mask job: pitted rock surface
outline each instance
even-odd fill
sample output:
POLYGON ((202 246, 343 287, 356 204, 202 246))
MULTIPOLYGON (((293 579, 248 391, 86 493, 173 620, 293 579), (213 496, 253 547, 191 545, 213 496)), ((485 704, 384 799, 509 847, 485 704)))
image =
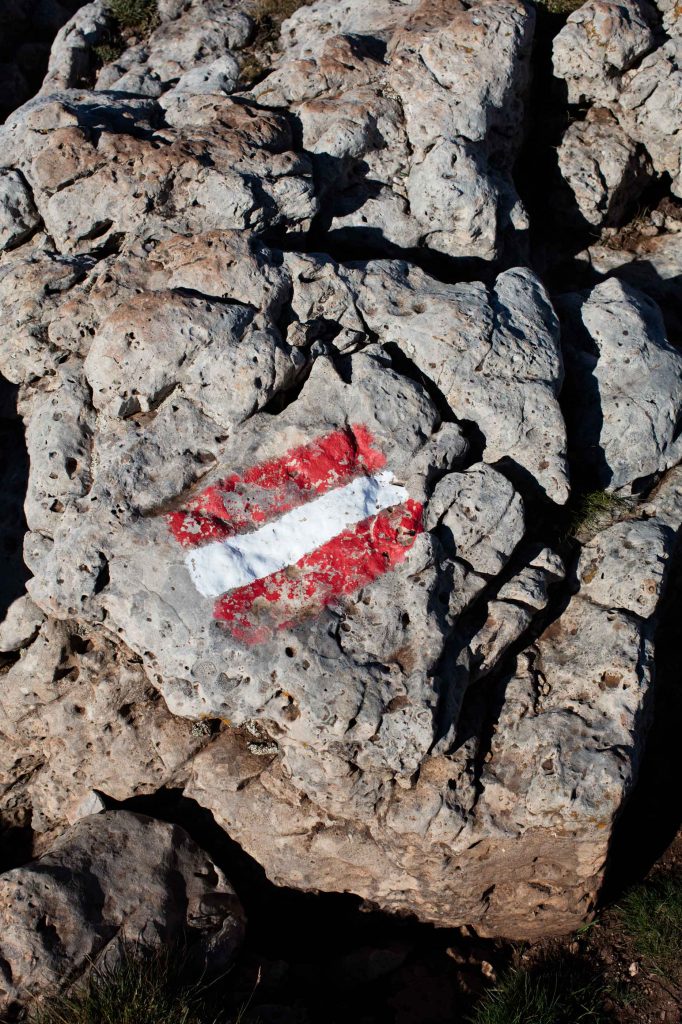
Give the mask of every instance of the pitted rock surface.
POLYGON ((582 464, 590 467, 601 487, 622 488, 670 467, 679 461, 682 451, 679 427, 682 410, 682 354, 668 342, 660 310, 650 298, 614 278, 596 286, 590 293, 563 297, 561 303, 571 340, 566 345, 568 374, 572 397, 570 418, 573 426, 573 442, 580 453, 582 464))
POLYGON ((198 943, 197 955, 213 970, 227 967, 236 952, 244 932, 244 915, 236 895, 222 873, 181 828, 128 812, 110 812, 84 818, 62 835, 49 852, 36 861, 3 874, 0 883, 0 918, 2 922, 2 993, 0 1001, 4 1011, 13 1010, 29 996, 45 996, 73 984, 97 962, 114 962, 121 954, 123 941, 139 948, 169 945, 176 942, 198 943))
POLYGON ((655 7, 645 0, 590 0, 569 16, 567 23, 554 39, 553 58, 555 75, 566 82, 569 102, 576 104, 587 102, 610 110, 624 131, 632 140, 645 148, 659 175, 670 174, 672 193, 682 197, 680 130, 682 75, 680 68, 680 49, 682 45, 682 27, 679 6, 661 2, 655 7))
MULTIPOLYGON (((371 904, 446 926, 469 924, 480 934, 531 937, 570 930, 589 912, 600 886, 615 821, 636 780, 651 705, 656 629, 680 522, 679 479, 682 364, 669 308, 677 262, 661 241, 666 322, 653 299, 622 282, 616 257, 581 290, 553 297, 525 259, 528 219, 511 176, 522 140, 535 14, 518 0, 316 1, 285 21, 274 65, 248 85, 243 74, 256 11, 222 1, 158 3, 159 25, 102 68, 93 57, 112 26, 100 0, 85 6, 58 36, 43 89, 0 129, 0 370, 16 386, 29 459, 24 557, 32 578, 0 628, 3 687, 0 728, 2 822, 30 822, 40 850, 70 829, 107 830, 111 815, 87 817, 110 800, 182 788, 282 886, 356 893, 371 904), (618 490, 613 515, 569 541, 565 527, 584 490, 618 490)), ((570 102, 593 104, 567 127, 558 152, 565 201, 606 242, 651 181, 676 180, 674 78, 654 70, 677 46, 673 8, 603 1, 585 4, 555 38, 555 71, 568 82, 570 102)))
POLYGON ((328 15, 329 4, 300 9, 283 27, 284 53, 275 70, 249 93, 264 107, 291 109, 299 123, 305 150, 311 153, 320 187, 323 217, 331 238, 354 245, 391 245, 400 249, 426 248, 452 257, 489 261, 501 255, 514 230, 526 226, 526 215, 509 174, 518 146, 534 19, 531 9, 513 0, 477 0, 472 6, 448 2, 368 5, 361 0, 348 0, 328 15))

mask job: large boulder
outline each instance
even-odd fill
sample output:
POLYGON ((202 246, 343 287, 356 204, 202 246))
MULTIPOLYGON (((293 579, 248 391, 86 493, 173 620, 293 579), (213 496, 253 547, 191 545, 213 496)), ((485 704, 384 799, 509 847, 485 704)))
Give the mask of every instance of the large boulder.
POLYGON ((63 834, 44 857, 0 876, 0 1007, 6 1013, 74 984, 98 962, 113 964, 126 945, 140 949, 185 944, 210 972, 227 968, 243 937, 244 918, 240 902, 223 874, 181 828, 128 812, 109 812, 85 818, 63 834))
MULTIPOLYGON (((653 304, 610 281, 565 302, 567 384, 557 317, 538 275, 523 267, 486 266, 484 281, 453 282, 455 267, 472 277, 527 225, 510 177, 518 147, 534 15, 517 1, 311 4, 285 24, 277 67, 251 88, 232 92, 232 58, 215 54, 235 26, 232 4, 211 4, 209 25, 197 27, 197 8, 167 1, 148 47, 129 51, 88 89, 72 82, 58 48, 101 10, 93 4, 60 40, 52 69, 67 76, 16 113, 0 134, 0 161, 6 179, 22 183, 36 221, 0 258, 0 367, 17 388, 29 459, 24 556, 32 577, 3 629, 2 810, 9 821, 29 821, 42 845, 107 800, 182 786, 280 883, 308 890, 350 891, 379 906, 443 925, 470 924, 482 933, 530 937, 570 929, 588 912, 598 889, 615 819, 637 775, 652 676, 652 637, 680 516, 673 499, 643 513, 634 503, 576 557, 555 526, 571 487, 563 409, 573 387, 589 437, 571 420, 571 446, 604 445, 612 485, 635 491, 678 459, 679 361, 653 304), (627 391, 626 437, 619 395, 608 390, 614 380, 627 391), (635 400, 635 381, 649 405, 642 413, 635 400), (194 45, 206 29, 206 62, 194 45)), ((615 217, 635 151, 618 135, 605 193, 585 208, 615 217)))
MULTIPOLYGON (((307 888, 335 888, 342 877, 343 887, 393 911, 410 911, 439 924, 472 923, 480 934, 535 937, 569 930, 590 909, 601 882, 613 823, 635 778, 643 746, 643 723, 650 715, 656 611, 682 514, 678 470, 665 480, 654 505, 639 519, 616 523, 586 545, 577 568, 580 590, 536 641, 516 655, 488 689, 478 682, 468 695, 455 740, 432 747, 409 784, 390 787, 381 802, 381 814, 351 815, 350 804, 330 807, 319 784, 315 792, 300 790, 305 766, 294 775, 274 749, 232 732, 220 736, 195 759, 188 793, 212 809, 218 821, 264 864, 272 879, 307 888)), ((503 606, 536 608, 547 582, 557 581, 562 570, 544 554, 511 580, 487 606, 488 618, 478 636, 494 633, 512 618, 503 606)), ((475 653, 480 645, 474 635, 468 649, 475 653)), ((357 790, 362 773, 350 777, 357 790)))

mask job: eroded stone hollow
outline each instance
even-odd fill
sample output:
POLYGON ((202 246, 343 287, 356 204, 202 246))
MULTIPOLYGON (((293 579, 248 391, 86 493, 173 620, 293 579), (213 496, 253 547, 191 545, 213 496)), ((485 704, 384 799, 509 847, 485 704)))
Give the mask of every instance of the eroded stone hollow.
MULTIPOLYGON (((671 4, 587 0, 554 39, 554 88, 569 97, 554 178, 515 182, 529 117, 536 11, 519 0, 316 0, 283 23, 280 43, 250 83, 256 6, 160 0, 151 33, 101 65, 113 14, 97 0, 81 8, 56 39, 42 90, 0 128, 0 370, 17 389, 30 463, 23 556, 31 577, 0 628, 4 665, 1 731, 3 822, 30 822, 37 853, 87 841, 101 806, 169 787, 185 791, 282 886, 355 893, 374 906, 445 926, 467 924, 484 936, 533 937, 567 931, 589 914, 601 884, 614 822, 636 780, 650 715, 656 624, 682 516, 682 359, 674 302, 679 266, 679 11, 671 4), (531 252, 524 194, 543 189, 557 243, 531 252), (631 221, 640 196, 654 187, 664 199, 646 225, 631 221), (576 526, 575 511, 587 493, 595 509, 576 526)), ((1 948, 15 975, 7 1000, 38 991, 21 956, 1 948)))

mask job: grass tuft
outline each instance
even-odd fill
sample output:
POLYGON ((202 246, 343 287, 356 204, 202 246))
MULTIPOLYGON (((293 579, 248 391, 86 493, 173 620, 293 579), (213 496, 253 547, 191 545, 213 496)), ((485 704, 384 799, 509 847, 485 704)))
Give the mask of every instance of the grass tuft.
POLYGON ((634 888, 624 897, 619 907, 625 931, 631 936, 637 951, 651 970, 678 985, 682 985, 682 879, 668 874, 652 879, 634 888))
POLYGON ((627 498, 601 490, 589 492, 581 496, 571 518, 569 532, 571 537, 580 540, 593 535, 610 524, 631 508, 632 502, 627 498))
POLYGON ((108 10, 116 21, 119 31, 123 33, 133 33, 139 36, 147 36, 160 22, 157 6, 157 0, 108 0, 108 10))
POLYGON ((585 4, 585 0, 534 0, 535 4, 552 14, 566 17, 585 4))
POLYGON ((248 1002, 234 1017, 217 1011, 218 993, 201 979, 196 980, 186 954, 176 949, 149 950, 136 945, 122 946, 120 959, 113 967, 100 964, 94 966, 87 979, 68 993, 53 997, 38 1008, 30 1018, 30 1024, 220 1024, 241 1024, 248 1007, 248 1002))
POLYGON ((241 63, 241 80, 244 85, 251 85, 266 72, 269 66, 267 54, 276 48, 282 23, 301 7, 310 5, 314 0, 259 0, 252 13, 256 27, 255 37, 247 50, 243 52, 241 63))
POLYGON ((470 1024, 602 1024, 605 1020, 601 1007, 604 989, 602 984, 592 977, 587 976, 584 968, 579 964, 562 962, 545 964, 532 971, 509 969, 494 987, 486 993, 470 1018, 470 1024))
POLYGON ((115 40, 105 43, 93 47, 93 51, 99 67, 113 62, 119 58, 124 51, 125 45, 121 39, 115 39, 115 40))

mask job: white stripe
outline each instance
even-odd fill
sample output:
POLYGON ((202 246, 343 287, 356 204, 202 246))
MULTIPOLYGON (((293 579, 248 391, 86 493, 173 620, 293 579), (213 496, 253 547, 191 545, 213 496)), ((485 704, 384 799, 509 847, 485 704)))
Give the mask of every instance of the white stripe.
POLYGON ((252 533, 239 535, 224 541, 215 541, 193 550, 186 555, 187 568, 198 591, 205 597, 214 597, 292 565, 348 528, 388 507, 401 503, 410 496, 404 487, 392 484, 393 473, 384 471, 373 476, 358 477, 347 485, 324 494, 268 523, 252 533))

